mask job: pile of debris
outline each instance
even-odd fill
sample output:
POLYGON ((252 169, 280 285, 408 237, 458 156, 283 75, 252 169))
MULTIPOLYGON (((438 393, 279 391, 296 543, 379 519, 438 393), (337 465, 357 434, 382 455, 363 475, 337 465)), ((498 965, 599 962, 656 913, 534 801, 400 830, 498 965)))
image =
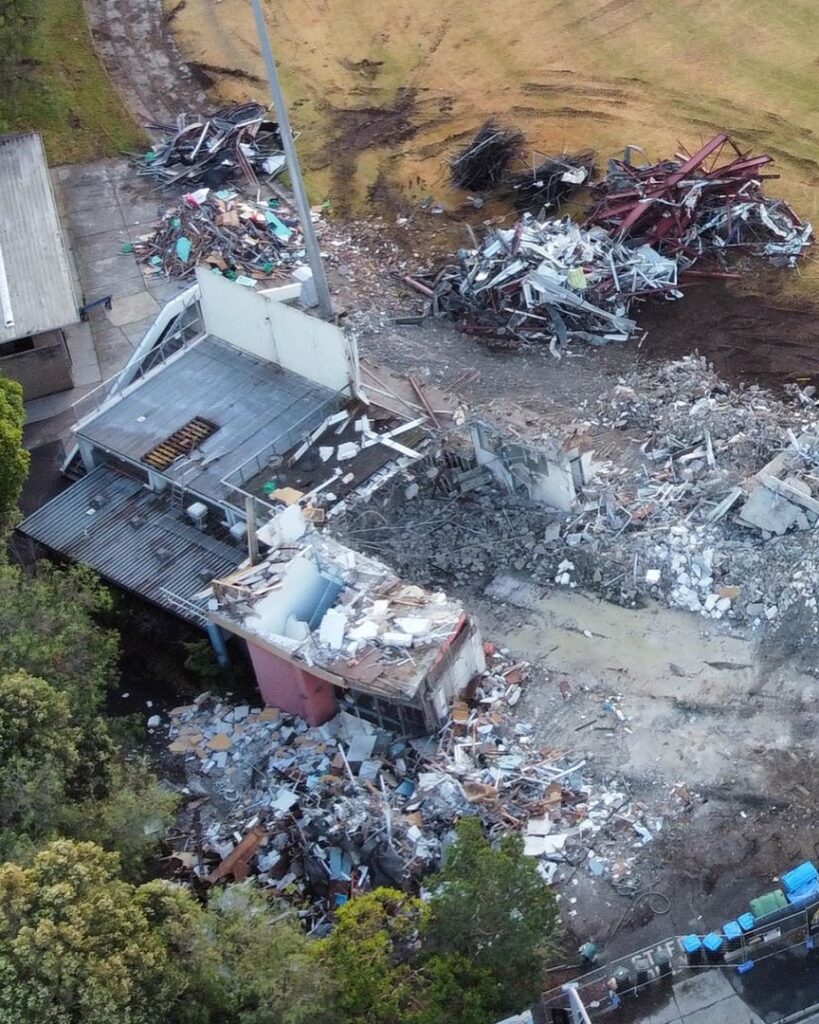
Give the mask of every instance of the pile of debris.
POLYGON ((773 161, 769 155, 754 156, 741 152, 727 134, 717 134, 692 156, 683 155, 648 166, 632 164, 629 149, 623 160, 612 160, 606 179, 595 187, 601 197, 587 218, 587 226, 602 226, 616 238, 642 240, 663 253, 676 256, 682 269, 691 266, 703 256, 725 256, 732 248, 763 257, 780 266, 795 266, 797 259, 811 243, 812 225, 804 224, 785 201, 764 196, 762 171, 773 161), (727 149, 729 160, 722 158, 727 149))
POLYGON ((145 124, 148 129, 165 136, 166 140, 151 147, 137 165, 139 173, 156 181, 159 187, 177 191, 199 185, 214 189, 221 189, 231 182, 241 182, 257 187, 260 178, 270 179, 283 171, 286 165, 278 123, 269 119, 267 109, 255 102, 221 108, 210 114, 181 114, 175 124, 152 122, 145 124))
POLYGON ((444 733, 435 765, 438 788, 453 779, 491 836, 514 830, 523 834, 526 854, 537 859, 539 871, 548 882, 554 881, 561 866, 579 868, 620 885, 633 873, 641 848, 653 841, 668 816, 689 810, 693 799, 681 786, 671 791, 661 810, 653 814, 647 806, 632 797, 625 783, 615 777, 593 780, 587 759, 568 756, 565 752, 537 747, 531 723, 511 721, 507 708, 517 704, 528 675, 528 663, 510 664, 508 652, 487 644, 487 672, 469 688, 464 700, 454 702, 450 729, 444 733))
POLYGON ((204 694, 192 704, 169 712, 169 752, 183 759, 188 819, 173 841, 172 858, 181 874, 191 874, 214 884, 226 878, 240 880, 252 873, 265 885, 309 910, 314 928, 323 926, 335 907, 358 892, 381 884, 416 890, 423 876, 438 867, 458 817, 477 813, 493 837, 514 829, 524 835, 526 852, 538 859, 542 873, 551 881, 559 864, 583 864, 592 873, 618 880, 628 873, 640 849, 663 824, 614 780, 600 787, 584 769, 587 761, 536 746, 530 725, 511 722, 508 711, 519 699, 529 668, 488 644, 489 670, 472 685, 467 701, 457 701, 439 744, 434 738, 400 739, 345 710, 321 727, 309 728, 305 721, 270 707, 228 706, 204 694))
POLYGON ((139 237, 132 249, 149 272, 180 278, 192 277, 198 263, 203 263, 241 284, 252 286, 256 280, 289 275, 291 271, 305 263, 304 243, 299 220, 295 210, 282 200, 252 201, 244 198, 234 191, 203 188, 184 196, 179 203, 168 209, 155 229, 139 237))
POLYGON ((628 314, 633 299, 655 293, 670 299, 682 297, 677 285, 677 262, 661 255, 649 246, 630 247, 612 240, 601 228, 586 230, 569 219, 539 221, 527 213, 513 229, 491 229, 482 245, 476 250, 460 250, 458 266, 447 267, 426 281, 408 280, 429 297, 433 315, 455 318, 466 332, 503 338, 548 340, 553 351, 575 337, 597 345, 629 339, 638 327, 628 314))
POLYGON ((504 183, 503 197, 519 212, 538 212, 552 208, 557 209, 590 179, 594 168, 596 155, 594 151, 589 150, 572 154, 566 153, 547 157, 534 167, 511 174, 504 183))
POLYGON ((338 524, 352 546, 374 553, 424 585, 484 589, 500 576, 523 573, 535 587, 585 587, 616 603, 631 607, 653 598, 714 620, 763 625, 799 622, 804 643, 819 643, 819 464, 819 402, 808 393, 794 388, 790 400, 781 399, 756 386, 732 388, 698 355, 639 371, 620 380, 593 406, 581 407, 571 438, 589 464, 577 472, 572 448, 557 459, 554 442, 511 440, 504 446, 475 441, 477 454, 493 461, 481 465, 461 455, 450 466, 443 460, 432 480, 422 471, 409 470, 386 491, 376 509, 362 503, 338 524), (501 462, 514 476, 515 490, 499 499, 501 462), (538 482, 548 469, 548 492, 538 482))
POLYGON ((524 139, 523 133, 517 128, 504 128, 494 119, 488 119, 479 130, 472 141, 452 158, 450 166, 453 185, 465 190, 477 192, 491 190, 499 187, 510 164, 519 155, 524 139))
MULTIPOLYGON (((624 159, 612 161, 607 177, 596 188, 600 198, 581 228, 569 218, 538 221, 527 212, 512 230, 489 230, 484 241, 473 249, 459 251, 457 264, 421 278, 403 279, 429 299, 429 313, 455 319, 465 331, 492 338, 548 341, 553 355, 573 337, 597 344, 626 340, 637 334, 637 324, 627 316, 632 302, 655 295, 671 300, 682 296, 678 277, 707 256, 722 265, 729 255, 740 252, 767 259, 779 266, 792 266, 812 243, 812 226, 801 221, 785 201, 764 196, 761 172, 773 158, 742 154, 727 135, 719 134, 693 155, 646 166, 634 166, 628 149, 624 159), (721 159, 724 148, 731 148, 733 160, 721 159)), ((595 156, 587 153, 564 158, 550 158, 532 173, 513 176, 505 192, 519 210, 554 205, 589 178, 595 156)), ((713 267, 698 269, 695 273, 725 275, 713 267)))

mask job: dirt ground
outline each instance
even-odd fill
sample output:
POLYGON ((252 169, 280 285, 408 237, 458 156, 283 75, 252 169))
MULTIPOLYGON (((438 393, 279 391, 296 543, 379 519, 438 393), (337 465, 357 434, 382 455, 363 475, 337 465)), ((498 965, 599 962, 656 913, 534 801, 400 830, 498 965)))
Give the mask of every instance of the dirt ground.
MULTIPOLYGON (((715 928, 744 910, 748 899, 772 887, 774 875, 802 859, 815 856, 817 775, 811 746, 819 717, 815 677, 791 663, 770 667, 765 652, 744 637, 709 629, 695 616, 655 606, 636 611, 615 607, 578 592, 538 592, 524 581, 513 586, 504 578, 489 589, 508 598, 476 600, 484 630, 533 660, 534 674, 515 713, 520 720, 535 723, 538 741, 589 759, 598 778, 616 780, 649 807, 662 808, 673 786, 686 785, 693 795, 690 813, 666 818, 659 834, 642 850, 630 882, 635 890, 650 888, 669 896, 670 913, 656 918, 642 904, 630 920, 631 899, 581 868, 566 867, 558 876, 567 922, 579 941, 611 942, 611 954, 659 941, 666 936, 715 928), (604 708, 614 695, 626 719, 621 721, 604 708), (623 914, 628 915, 621 933, 611 934, 623 914)), ((606 838, 594 838, 591 850, 606 851, 606 838)))
MULTIPOLYGON (((315 201, 328 194, 340 212, 363 212, 371 185, 385 177, 414 203, 431 194, 448 205, 458 201, 446 182, 446 158, 489 115, 497 114, 524 127, 531 151, 595 148, 603 161, 628 143, 639 144, 655 159, 727 127, 743 145, 772 153, 782 180, 775 185, 809 218, 816 213, 818 111, 814 102, 815 80, 814 9, 807 0, 782 5, 771 0, 580 0, 504 0, 478 5, 461 0, 393 0, 388 6, 363 0, 267 0, 266 15, 286 86, 315 201)), ((266 96, 251 7, 245 0, 164 0, 170 26, 184 54, 229 99, 266 96)))

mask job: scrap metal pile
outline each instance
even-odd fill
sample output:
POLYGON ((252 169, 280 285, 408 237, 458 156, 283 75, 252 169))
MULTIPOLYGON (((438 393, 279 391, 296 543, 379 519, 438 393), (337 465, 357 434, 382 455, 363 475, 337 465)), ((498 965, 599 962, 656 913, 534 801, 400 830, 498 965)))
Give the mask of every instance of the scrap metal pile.
POLYGON ((682 156, 648 166, 633 165, 629 149, 622 160, 612 160, 606 179, 594 188, 600 197, 588 217, 587 224, 603 227, 617 238, 641 240, 678 259, 682 268, 690 266, 703 256, 721 256, 729 249, 740 249, 780 265, 795 266, 797 257, 810 245, 812 231, 783 200, 766 198, 763 191, 763 169, 774 161, 769 155, 751 156, 741 152, 727 134, 718 134, 691 157, 682 156))
POLYGON ((491 118, 480 129, 470 144, 462 149, 451 161, 451 176, 454 184, 463 189, 473 191, 492 190, 500 185, 511 162, 519 155, 524 139, 522 132, 515 128, 504 128, 491 118))
MULTIPOLYGON (((585 865, 593 874, 619 879, 629 873, 637 852, 654 835, 663 822, 631 798, 621 783, 594 781, 584 760, 537 746, 526 723, 512 724, 508 711, 519 699, 529 668, 487 644, 489 670, 474 683, 467 702, 457 702, 442 738, 401 739, 345 711, 318 728, 276 709, 227 706, 204 694, 191 705, 171 710, 168 725, 171 754, 184 759, 187 820, 172 840, 172 857, 181 876, 193 875, 210 883, 256 875, 258 882, 305 906, 314 928, 323 928, 334 907, 356 893, 382 884, 417 890, 421 877, 440 866, 443 849, 459 816, 477 814, 493 836, 512 830, 522 832, 528 853, 537 858, 546 877, 551 879, 560 864, 586 862, 595 836, 599 839, 597 858, 585 865)), ((150 721, 158 729, 162 720, 157 716, 150 721)))
POLYGON ((134 242, 133 249, 148 271, 179 278, 192 277, 197 264, 204 263, 227 276, 249 286, 256 280, 286 275, 304 262, 303 238, 297 214, 289 205, 277 199, 255 202, 243 198, 231 190, 213 191, 203 188, 187 195, 179 203, 167 210, 157 227, 134 242))
POLYGON ((221 108, 211 114, 182 114, 174 124, 150 122, 145 127, 165 136, 166 141, 153 146, 139 162, 139 173, 154 179, 160 187, 170 189, 191 188, 197 184, 211 188, 224 188, 229 182, 243 182, 254 187, 258 185, 260 177, 268 178, 281 172, 286 165, 278 124, 269 119, 267 109, 255 102, 221 108))
POLYGON ((812 226, 802 222, 785 202, 764 196, 761 172, 773 158, 742 154, 725 134, 718 135, 693 155, 642 167, 632 164, 629 150, 623 160, 612 161, 608 177, 596 187, 599 199, 582 228, 570 219, 538 220, 526 214, 512 230, 489 230, 480 247, 459 251, 457 263, 424 280, 406 279, 429 298, 432 314, 454 318, 468 332, 503 339, 548 341, 553 351, 574 337, 597 344, 626 340, 637 333, 637 323, 627 315, 633 302, 654 294, 670 299, 682 297, 677 276, 709 257, 701 274, 714 272, 714 263, 723 266, 727 257, 739 251, 791 267, 812 241, 812 226), (732 159, 722 159, 728 149, 732 159))
POLYGON ((577 337, 595 344, 627 340, 638 327, 628 314, 632 299, 654 292, 677 298, 677 264, 646 245, 631 247, 613 240, 599 227, 586 230, 568 218, 540 221, 526 214, 514 229, 491 230, 479 250, 460 250, 458 266, 443 269, 426 288, 431 291, 432 313, 453 317, 470 333, 496 337, 548 339, 553 347, 577 337))
POLYGON ((504 185, 503 197, 520 212, 534 212, 553 207, 557 209, 584 184, 588 181, 593 171, 596 154, 589 150, 573 154, 567 153, 547 157, 534 167, 510 175, 504 185))
POLYGON ((595 155, 594 151, 585 151, 574 154, 566 153, 543 157, 540 162, 524 170, 512 171, 513 164, 520 159, 525 138, 519 128, 503 128, 496 119, 490 119, 479 129, 471 143, 458 152, 450 161, 451 180, 456 187, 473 192, 495 192, 520 211, 539 212, 552 207, 557 208, 589 180, 594 167, 595 155))

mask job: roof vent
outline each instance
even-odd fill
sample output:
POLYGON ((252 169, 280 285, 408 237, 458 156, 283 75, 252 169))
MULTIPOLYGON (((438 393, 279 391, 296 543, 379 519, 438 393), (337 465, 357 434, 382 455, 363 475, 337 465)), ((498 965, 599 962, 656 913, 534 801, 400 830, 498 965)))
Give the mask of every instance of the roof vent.
POLYGON ((202 417, 195 417, 151 449, 140 460, 155 469, 161 471, 165 470, 178 458, 191 452, 219 429, 219 425, 202 417))
POLYGON ((162 565, 169 563, 173 557, 172 551, 168 548, 160 546, 154 552, 156 558, 162 565))

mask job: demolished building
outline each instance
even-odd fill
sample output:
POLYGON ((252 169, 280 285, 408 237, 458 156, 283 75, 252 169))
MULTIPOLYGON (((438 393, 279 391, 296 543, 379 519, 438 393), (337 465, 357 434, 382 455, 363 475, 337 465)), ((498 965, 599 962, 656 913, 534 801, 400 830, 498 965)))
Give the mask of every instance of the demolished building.
POLYGON ((446 716, 450 696, 482 667, 478 631, 459 604, 415 589, 401 598, 401 583, 387 568, 311 531, 302 543, 307 518, 321 523, 330 509, 360 488, 371 491, 394 473, 420 459, 431 443, 427 419, 448 414, 434 411, 417 384, 416 405, 390 390, 388 373, 366 368, 383 385, 384 405, 371 401, 360 385, 356 341, 337 327, 295 308, 301 285, 265 290, 248 289, 200 267, 196 284, 164 308, 120 375, 77 405, 76 446, 65 468, 78 480, 23 521, 19 531, 52 551, 92 567, 106 579, 208 630, 218 654, 227 657, 221 627, 246 641, 265 698, 315 724, 335 714, 337 694, 356 693, 373 716, 410 729, 435 729, 446 716), (375 606, 362 651, 327 641, 338 636, 341 616, 375 606), (417 608, 429 604, 424 631, 417 608), (394 411, 403 407, 422 413, 411 418, 394 411), (249 600, 259 624, 243 612, 249 600), (306 650, 315 630, 316 650, 306 650))
POLYGON ((297 506, 293 506, 259 531, 260 539, 269 543, 269 555, 260 565, 249 564, 227 579, 214 581, 209 605, 212 622, 246 640, 264 701, 305 718, 312 725, 320 724, 336 714, 339 695, 355 692, 357 706, 366 708, 373 719, 404 734, 438 730, 447 717, 450 703, 485 666, 482 643, 476 626, 457 600, 404 583, 383 563, 355 552, 307 524, 297 506))

